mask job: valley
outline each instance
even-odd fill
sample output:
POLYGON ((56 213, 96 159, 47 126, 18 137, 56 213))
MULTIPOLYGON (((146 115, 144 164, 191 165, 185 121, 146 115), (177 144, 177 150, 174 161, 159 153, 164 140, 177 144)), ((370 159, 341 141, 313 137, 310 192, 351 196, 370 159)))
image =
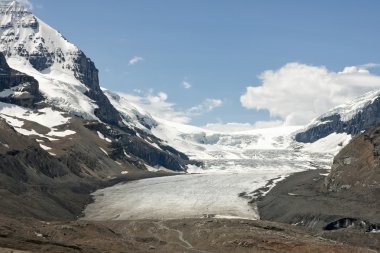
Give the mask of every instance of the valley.
MULTIPOLYGON (((120 92, 116 92, 103 87, 95 63, 77 46, 70 42, 59 32, 35 16, 23 1, 0 1, 0 252, 254 252, 378 252, 380 248, 380 132, 380 92, 375 88, 378 80, 364 67, 346 69, 333 77, 346 74, 356 81, 368 76, 372 89, 365 94, 330 109, 307 123, 291 124, 279 115, 270 112, 265 126, 235 123, 194 126, 188 120, 189 115, 199 115, 200 108, 208 113, 225 102, 217 99, 210 99, 181 113, 173 109, 166 93, 160 92, 156 97, 152 89, 145 98, 120 92), (165 108, 171 117, 164 117, 155 111, 154 104, 165 108)), ((125 64, 130 68, 144 58, 136 56, 125 64)), ((324 108, 328 103, 322 99, 314 103, 324 108)), ((275 75, 269 70, 260 77, 275 75)), ((288 95, 297 91, 278 90, 288 95)), ((190 89, 191 85, 185 82, 184 89, 190 89)), ((293 100, 286 98, 285 107, 293 100)), ((296 115, 304 111, 297 108, 296 115)))

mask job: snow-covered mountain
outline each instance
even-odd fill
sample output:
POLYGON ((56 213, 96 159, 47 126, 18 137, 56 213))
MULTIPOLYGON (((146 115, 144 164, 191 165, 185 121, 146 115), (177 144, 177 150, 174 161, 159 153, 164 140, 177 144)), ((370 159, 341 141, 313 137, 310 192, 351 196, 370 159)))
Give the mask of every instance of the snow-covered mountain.
MULTIPOLYGON (((40 125, 57 117, 53 115, 64 115, 68 124, 73 117, 78 117, 86 121, 94 121, 107 127, 101 127, 103 132, 97 129, 102 134, 97 136, 106 136, 110 141, 109 145, 112 151, 115 160, 122 160, 127 163, 142 168, 162 167, 173 170, 186 170, 187 159, 185 155, 164 144, 157 138, 146 131, 141 131, 142 127, 131 124, 139 117, 137 112, 132 113, 135 118, 122 118, 120 114, 110 102, 99 86, 98 71, 92 61, 76 46, 67 40, 57 31, 33 15, 33 13, 16 1, 1 1, 0 6, 0 51, 5 56, 7 63, 12 71, 23 73, 27 76, 34 78, 32 83, 39 83, 34 85, 33 103, 29 103, 29 109, 7 104, 1 105, 0 112, 16 130, 23 134, 27 133, 31 136, 43 138, 47 136, 36 129, 25 130, 25 120, 31 121, 40 125), (133 139, 135 145, 129 144, 133 139), (10 116, 18 119, 10 120, 10 116), (27 111, 28 116, 24 116, 27 111)), ((9 85, 2 87, 0 95, 3 102, 18 102, 14 98, 27 90, 27 87, 15 87, 9 85)), ((137 120, 147 126, 152 122, 144 123, 142 118, 137 120)), ((56 120, 54 127, 64 123, 56 120)), ((48 142, 40 145, 49 146, 48 142)), ((49 138, 50 143, 55 141, 49 138)), ((25 104, 15 103, 20 106, 25 104)), ((54 142, 50 146, 55 146, 54 142)))

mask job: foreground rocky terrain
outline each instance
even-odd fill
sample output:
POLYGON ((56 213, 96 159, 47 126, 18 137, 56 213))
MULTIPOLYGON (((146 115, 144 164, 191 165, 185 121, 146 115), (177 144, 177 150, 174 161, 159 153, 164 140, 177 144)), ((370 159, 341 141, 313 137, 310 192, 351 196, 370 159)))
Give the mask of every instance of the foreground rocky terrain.
POLYGON ((374 250, 380 250, 380 233, 376 233, 376 227, 380 220, 379 212, 380 208, 379 203, 375 202, 371 202, 358 198, 353 195, 332 193, 328 193, 322 188, 326 179, 327 173, 323 170, 316 170, 297 173, 280 182, 264 197, 254 200, 257 204, 261 219, 290 224, 307 228, 322 234, 327 238, 344 242, 364 247, 368 247, 374 250))
POLYGON ((163 221, 151 220, 94 222, 80 221, 66 223, 58 222, 44 222, 26 218, 16 219, 0 216, 0 252, 144 252, 301 252, 361 252, 375 252, 364 248, 351 246, 328 239, 331 233, 318 234, 308 232, 299 227, 269 222, 244 220, 208 219, 188 219, 163 221))

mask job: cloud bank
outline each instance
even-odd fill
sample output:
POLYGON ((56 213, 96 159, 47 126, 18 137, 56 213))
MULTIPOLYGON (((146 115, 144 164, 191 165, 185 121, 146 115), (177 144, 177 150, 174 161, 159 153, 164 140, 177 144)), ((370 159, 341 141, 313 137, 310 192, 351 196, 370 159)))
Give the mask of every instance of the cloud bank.
POLYGON ((272 118, 279 118, 283 120, 286 125, 303 125, 308 123, 309 121, 336 106, 349 101, 358 96, 375 89, 380 89, 380 76, 375 75, 370 73, 368 69, 379 65, 375 64, 369 64, 358 66, 346 67, 342 72, 333 72, 322 66, 313 66, 297 63, 289 63, 275 71, 269 70, 262 73, 259 77, 261 81, 260 86, 251 87, 247 87, 246 92, 240 97, 241 105, 246 108, 251 109, 267 109, 272 118))
POLYGON ((205 99, 201 104, 194 106, 189 109, 185 110, 181 110, 177 109, 175 104, 168 101, 168 96, 165 92, 161 92, 155 93, 152 90, 145 94, 142 91, 138 90, 138 94, 134 95, 130 94, 123 94, 130 102, 149 112, 153 116, 163 119, 180 123, 187 123, 191 122, 192 118, 198 116, 202 115, 209 112, 222 105, 222 101, 218 99, 205 99))

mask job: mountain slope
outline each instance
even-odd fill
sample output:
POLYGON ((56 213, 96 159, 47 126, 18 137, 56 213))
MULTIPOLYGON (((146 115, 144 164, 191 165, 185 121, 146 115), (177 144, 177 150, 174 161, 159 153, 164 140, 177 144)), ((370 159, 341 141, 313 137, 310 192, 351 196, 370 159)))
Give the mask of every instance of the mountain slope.
MULTIPOLYGON (((145 170, 158 164, 174 170, 182 170, 187 157, 179 153, 179 157, 169 154, 151 145, 144 138, 154 138, 142 133, 139 138, 136 132, 131 130, 125 131, 121 128, 110 125, 94 120, 84 120, 67 113, 39 103, 33 105, 32 109, 13 104, 0 102, 0 184, 1 188, 0 195, 1 199, 0 206, 1 213, 14 216, 29 216, 44 220, 67 219, 74 219, 78 217, 85 205, 91 201, 90 193, 100 187, 105 186, 118 182, 117 177, 127 174, 121 179, 157 176, 145 170)), ((0 92, 3 95, 5 90, 22 87, 26 84, 33 84, 38 88, 38 84, 34 78, 9 68, 0 52, 1 79, 7 81, 4 87, 11 87, 0 92)), ((11 97, 18 91, 6 93, 11 97)), ((177 151, 172 150, 173 155, 177 151)))
POLYGON ((41 219, 76 219, 86 204, 91 201, 90 193, 100 187, 118 182, 118 178, 125 179, 168 175, 162 170, 183 172, 191 162, 186 155, 165 144, 158 138, 142 128, 130 123, 131 119, 123 118, 111 103, 99 87, 98 72, 93 62, 73 44, 69 42, 59 33, 34 16, 31 12, 15 1, 0 1, 0 168, 0 197, 4 200, 0 204, 0 211, 8 215, 29 216, 41 219))
MULTIPOLYGON (((346 193, 358 195, 362 198, 375 203, 380 197, 380 127, 378 126, 369 131, 356 137, 352 142, 342 149, 338 155, 334 159, 330 174, 326 179, 325 185, 328 191, 346 193)), ((379 212, 379 223, 380 221, 380 210, 379 212)))

